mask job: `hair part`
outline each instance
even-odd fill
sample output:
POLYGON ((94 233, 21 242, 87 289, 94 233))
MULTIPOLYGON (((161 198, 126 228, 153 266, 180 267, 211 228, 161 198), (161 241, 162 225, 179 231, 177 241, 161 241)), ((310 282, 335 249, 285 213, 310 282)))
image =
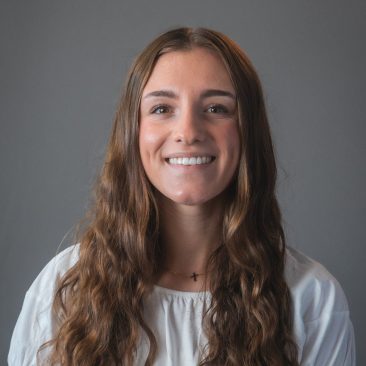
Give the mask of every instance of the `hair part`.
POLYGON ((153 332, 147 326, 143 317, 143 300, 151 291, 160 256, 159 233, 159 212, 153 188, 145 174, 139 154, 139 112, 142 92, 160 56, 169 52, 190 50, 194 47, 207 48, 218 54, 226 67, 237 95, 238 125, 241 147, 239 164, 236 177, 228 188, 222 231, 222 245, 213 253, 208 262, 210 277, 212 301, 204 317, 204 328, 208 341, 201 365, 298 365, 296 345, 292 333, 292 308, 289 290, 284 278, 285 240, 279 207, 275 195, 276 165, 261 85, 255 69, 243 51, 231 40, 221 33, 203 28, 179 28, 167 32, 153 40, 137 58, 131 68, 117 112, 102 171, 96 185, 94 203, 88 215, 87 226, 77 235, 80 246, 80 260, 60 280, 52 308, 60 323, 55 337, 40 348, 52 347, 50 365, 80 366, 133 364, 143 329, 149 339, 150 349, 145 365, 152 365, 158 348, 153 332))

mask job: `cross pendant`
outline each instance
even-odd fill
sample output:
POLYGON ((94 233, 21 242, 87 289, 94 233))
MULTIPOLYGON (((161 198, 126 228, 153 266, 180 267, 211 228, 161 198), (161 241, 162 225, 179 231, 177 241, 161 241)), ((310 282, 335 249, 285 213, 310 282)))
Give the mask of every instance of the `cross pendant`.
POLYGON ((191 278, 196 282, 197 281, 198 273, 197 275, 194 271, 190 277, 191 278))

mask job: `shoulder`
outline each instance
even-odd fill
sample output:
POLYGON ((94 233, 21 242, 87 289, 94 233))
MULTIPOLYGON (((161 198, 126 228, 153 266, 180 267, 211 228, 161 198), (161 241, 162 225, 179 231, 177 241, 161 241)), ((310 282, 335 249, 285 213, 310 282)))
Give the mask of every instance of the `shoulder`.
POLYGON ((40 300, 45 300, 45 295, 52 295, 55 288, 57 278, 63 276, 77 261, 79 257, 79 244, 75 244, 65 249, 59 253, 46 264, 46 265, 33 282, 29 289, 28 289, 27 293, 36 297, 40 300))
POLYGON ((12 335, 8 358, 8 363, 10 366, 31 365, 35 365, 37 352, 40 346, 54 337, 57 326, 52 311, 52 306, 58 278, 63 276, 77 261, 79 257, 79 245, 77 244, 67 248, 55 256, 43 269, 36 278, 26 293, 20 314, 18 318, 12 335))
POLYGON ((335 366, 355 366, 355 346, 353 326, 350 317, 347 300, 342 288, 333 275, 321 264, 295 249, 288 247, 286 251, 285 278, 290 290, 293 304, 294 334, 298 347, 300 365, 307 365, 320 366, 324 365, 335 366))
POLYGON ((348 311, 348 304, 343 291, 339 283, 333 275, 320 263, 291 247, 287 247, 286 252, 285 277, 291 293, 295 308, 299 313, 305 322, 312 321, 327 313, 348 311))

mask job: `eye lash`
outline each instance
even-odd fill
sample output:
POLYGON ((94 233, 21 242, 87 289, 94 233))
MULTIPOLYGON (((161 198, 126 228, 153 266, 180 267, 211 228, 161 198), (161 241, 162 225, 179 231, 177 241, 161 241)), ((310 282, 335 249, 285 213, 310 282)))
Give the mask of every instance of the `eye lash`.
POLYGON ((170 108, 168 105, 164 104, 160 104, 155 106, 151 109, 150 113, 153 114, 162 114, 167 112, 170 108), (164 109, 166 111, 164 112, 156 112, 160 109, 164 109))
POLYGON ((208 106, 207 110, 212 109, 210 108, 214 108, 219 110, 221 111, 215 113, 228 113, 229 111, 229 109, 225 106, 221 104, 212 104, 208 106))

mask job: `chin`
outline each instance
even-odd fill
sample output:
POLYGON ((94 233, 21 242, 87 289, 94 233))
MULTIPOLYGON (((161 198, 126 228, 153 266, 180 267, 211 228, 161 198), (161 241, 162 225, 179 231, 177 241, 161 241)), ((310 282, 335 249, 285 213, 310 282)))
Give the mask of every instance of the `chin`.
POLYGON ((210 201, 216 197, 218 197, 214 195, 212 196, 207 195, 207 191, 206 194, 185 195, 178 195, 180 196, 174 195, 167 195, 166 197, 173 202, 177 204, 189 206, 195 206, 204 204, 210 201))
POLYGON ((189 200, 179 201, 181 202, 174 201, 175 203, 187 206, 196 206, 202 204, 203 204, 208 201, 200 200, 195 200, 191 199, 193 200, 189 200))

